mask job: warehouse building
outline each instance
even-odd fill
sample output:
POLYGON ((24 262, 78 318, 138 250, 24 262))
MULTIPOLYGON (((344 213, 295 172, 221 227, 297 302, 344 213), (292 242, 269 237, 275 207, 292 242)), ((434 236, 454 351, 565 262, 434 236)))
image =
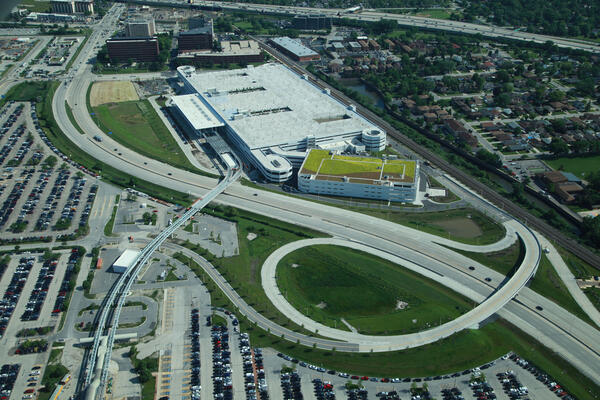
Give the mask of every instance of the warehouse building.
POLYGON ((136 259, 140 253, 140 250, 126 249, 113 264, 112 267, 113 272, 118 273, 123 273, 127 271, 131 267, 132 267, 136 259))
POLYGON ((283 65, 272 62, 258 67, 250 66, 244 69, 197 73, 193 67, 183 66, 178 68, 178 73, 189 95, 172 97, 175 113, 193 135, 200 136, 221 132, 229 141, 245 164, 254 166, 268 181, 283 182, 291 178, 293 168, 301 165, 308 151, 315 148, 346 151, 379 151, 384 149, 386 144, 386 133, 355 111, 355 107, 346 105, 331 96, 328 90, 324 90, 311 83, 306 76, 299 75, 283 65))
POLYGON ((361 198, 410 203, 417 201, 417 195, 419 184, 419 161, 390 159, 382 159, 371 157, 364 157, 340 156, 337 151, 317 150, 311 150, 302 165, 298 174, 298 187, 301 191, 314 194, 361 198))
POLYGON ((320 59, 320 55, 311 49, 303 45, 300 40, 292 39, 288 37, 279 37, 270 39, 269 42, 275 48, 296 61, 302 61, 300 62, 318 60, 320 59))
POLYGON ((158 41, 156 37, 141 38, 115 37, 106 41, 109 59, 119 62, 126 62, 129 60, 140 62, 152 62, 158 60, 159 50, 158 41))
POLYGON ((213 65, 216 64, 231 64, 229 63, 243 64, 258 63, 264 61, 264 56, 257 42, 252 40, 239 40, 237 41, 220 41, 221 51, 200 51, 180 53, 177 58, 180 63, 187 65, 193 64, 199 66, 207 64, 213 65))

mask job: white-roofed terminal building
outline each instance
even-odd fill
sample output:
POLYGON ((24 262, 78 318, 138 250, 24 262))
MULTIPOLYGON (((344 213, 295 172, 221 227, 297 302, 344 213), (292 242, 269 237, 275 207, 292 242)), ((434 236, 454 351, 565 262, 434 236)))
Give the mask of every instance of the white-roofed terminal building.
POLYGON ((304 76, 299 75, 282 64, 269 63, 256 67, 249 66, 243 69, 198 73, 190 66, 178 67, 178 73, 188 94, 173 97, 171 103, 185 126, 194 136, 218 131, 226 137, 243 161, 251 164, 270 181, 283 182, 291 178, 293 167, 300 167, 310 149, 316 148, 354 152, 383 150, 386 145, 386 135, 384 131, 356 112, 355 106, 347 106, 333 97, 328 90, 323 90, 312 83, 304 76))

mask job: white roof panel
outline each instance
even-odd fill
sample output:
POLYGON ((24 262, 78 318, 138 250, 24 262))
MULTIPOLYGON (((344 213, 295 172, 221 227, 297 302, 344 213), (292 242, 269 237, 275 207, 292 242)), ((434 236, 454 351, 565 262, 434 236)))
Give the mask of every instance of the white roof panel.
POLYGON ((258 67, 235 70, 218 71, 193 74, 186 78, 191 86, 196 90, 216 113, 231 127, 250 149, 265 148, 275 146, 297 144, 311 134, 318 140, 339 140, 343 136, 353 133, 358 133, 366 129, 379 129, 369 121, 311 83, 281 64, 269 63, 258 67))
POLYGON ((140 252, 139 250, 130 249, 126 249, 113 264, 113 268, 115 267, 119 267, 127 269, 130 267, 140 252))
POLYGON ((173 103, 185 114, 187 119, 196 131, 197 130, 219 127, 224 125, 206 106, 202 101, 202 99, 196 94, 191 94, 187 95, 175 96, 172 99, 173 103))

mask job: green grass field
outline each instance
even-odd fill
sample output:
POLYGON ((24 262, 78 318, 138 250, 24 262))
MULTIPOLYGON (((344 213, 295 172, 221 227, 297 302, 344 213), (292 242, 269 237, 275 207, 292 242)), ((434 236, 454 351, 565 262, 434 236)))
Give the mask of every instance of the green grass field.
POLYGON ((451 14, 448 10, 442 9, 424 9, 412 14, 417 16, 430 18, 441 19, 449 19, 451 14))
POLYGON ((359 212, 406 226, 429 233, 451 239, 460 242, 471 244, 487 244, 494 243, 503 238, 505 234, 505 230, 503 226, 495 221, 474 209, 457 209, 441 212, 422 213, 412 212, 400 212, 352 207, 343 207, 350 210, 359 212), (470 226, 473 222, 479 229, 481 233, 473 237, 471 228, 467 225, 464 230, 460 226, 468 220, 470 226), (440 222, 454 226, 452 232, 440 224, 440 222))
POLYGON ((566 172, 571 172, 580 178, 584 179, 588 173, 597 171, 600 164, 600 156, 592 156, 590 157, 575 157, 569 158, 565 157, 552 160, 546 160, 546 163, 556 170, 562 170, 566 172))
POLYGON ((341 317, 363 334, 400 334, 420 331, 454 319, 472 308, 472 302, 462 296, 427 278, 386 260, 361 252, 338 246, 321 245, 300 249, 285 256, 278 266, 277 279, 280 290, 294 307, 311 318, 326 325, 346 329, 342 322, 341 317), (399 301, 407 303, 406 309, 396 309, 399 301))
POLYGON ((176 167, 190 170, 195 168, 189 161, 151 105, 148 100, 104 104, 94 108, 98 124, 104 132, 112 132, 111 137, 120 143, 143 155, 165 162, 176 167))

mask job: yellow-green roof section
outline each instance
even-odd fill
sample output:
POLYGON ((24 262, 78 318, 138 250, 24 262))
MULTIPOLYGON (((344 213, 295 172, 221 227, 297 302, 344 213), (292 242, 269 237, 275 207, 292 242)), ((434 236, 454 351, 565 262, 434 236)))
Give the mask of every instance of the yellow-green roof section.
POLYGON ((316 175, 316 179, 320 179, 329 180, 342 177, 355 178, 350 180, 357 183, 359 179, 365 183, 381 181, 390 181, 411 182, 415 182, 416 165, 416 161, 408 160, 392 160, 369 157, 338 155, 327 150, 313 149, 309 153, 303 164, 300 173, 307 174, 316 175))

